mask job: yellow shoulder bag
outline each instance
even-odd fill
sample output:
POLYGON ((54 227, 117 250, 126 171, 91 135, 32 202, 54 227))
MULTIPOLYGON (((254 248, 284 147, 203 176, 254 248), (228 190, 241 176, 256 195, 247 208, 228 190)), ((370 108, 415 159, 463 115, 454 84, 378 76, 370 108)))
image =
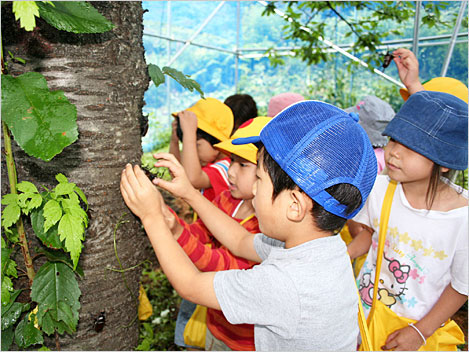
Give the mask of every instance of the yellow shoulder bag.
MULTIPOLYGON (((389 216, 391 208, 393 196, 397 185, 396 181, 391 181, 388 186, 384 199, 380 219, 380 223, 377 258, 375 278, 375 287, 373 294, 372 306, 367 321, 368 328, 371 346, 367 346, 363 343, 359 350, 368 350, 367 347, 374 347, 375 350, 381 351, 381 346, 385 345, 386 338, 396 330, 401 329, 418 321, 399 316, 384 304, 377 299, 378 285, 380 273, 389 216)), ((457 351, 457 344, 464 344, 464 335, 462 331, 454 321, 449 319, 443 326, 436 330, 434 334, 427 339, 425 344, 418 351, 457 351)))

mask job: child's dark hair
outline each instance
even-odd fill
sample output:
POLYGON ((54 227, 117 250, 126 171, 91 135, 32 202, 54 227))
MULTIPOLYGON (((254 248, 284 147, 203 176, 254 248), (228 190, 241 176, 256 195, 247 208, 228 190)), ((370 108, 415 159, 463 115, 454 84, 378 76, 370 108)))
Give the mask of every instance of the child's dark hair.
MULTIPOLYGON (((431 173, 429 183, 426 194, 426 200, 425 198, 427 209, 430 210, 436 197, 438 190, 441 176, 445 177, 451 180, 458 170, 450 170, 444 173, 441 170, 441 166, 435 163, 434 164, 431 173)), ((462 184, 464 185, 465 181, 464 180, 464 173, 462 173, 462 184)), ((462 193, 462 188, 461 191, 462 193)))
MULTIPOLYGON (((286 190, 300 189, 290 177, 278 164, 265 149, 262 145, 259 149, 258 155, 262 158, 264 170, 269 174, 273 185, 272 201, 283 191, 286 190)), ((343 205, 347 206, 347 213, 351 213, 359 207, 361 203, 361 195, 358 189, 350 184, 342 183, 330 187, 325 190, 343 205)), ((319 204, 313 200, 313 204, 312 215, 317 227, 324 231, 329 231, 337 234, 345 224, 347 219, 338 216, 327 211, 319 204)))
POLYGON ((234 122, 233 133, 237 130, 239 126, 249 119, 254 118, 258 116, 258 112, 256 103, 250 95, 246 94, 234 94, 225 99, 224 104, 228 106, 232 110, 234 118, 234 122))
MULTIPOLYGON (((221 142, 220 140, 202 130, 198 128, 197 127, 196 138, 199 139, 203 139, 207 141, 213 146, 213 145, 221 142)), ((182 141, 183 139, 183 133, 181 128, 180 125, 179 117, 176 117, 177 124, 176 133, 179 140, 182 141)))

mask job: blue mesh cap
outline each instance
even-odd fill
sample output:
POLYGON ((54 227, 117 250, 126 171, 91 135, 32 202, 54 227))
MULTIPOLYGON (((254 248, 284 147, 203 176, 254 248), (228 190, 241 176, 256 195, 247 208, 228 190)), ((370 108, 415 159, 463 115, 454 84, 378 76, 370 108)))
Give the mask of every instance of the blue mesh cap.
POLYGON ((445 93, 433 91, 421 91, 411 95, 385 129, 383 135, 388 136, 405 146, 442 166, 457 170, 465 170, 468 166, 468 104, 455 96, 445 93))
POLYGON ((371 144, 365 131, 358 123, 358 115, 354 113, 348 113, 332 105, 318 101, 303 101, 292 105, 281 112, 264 127, 259 136, 235 139, 232 144, 254 143, 261 140, 267 151, 280 166, 304 192, 328 211, 338 216, 348 219, 354 217, 363 206, 373 186, 377 173, 377 161, 371 144), (356 187, 361 193, 362 201, 359 207, 351 213, 346 213, 346 206, 340 203, 324 190, 339 183, 347 183, 356 187))

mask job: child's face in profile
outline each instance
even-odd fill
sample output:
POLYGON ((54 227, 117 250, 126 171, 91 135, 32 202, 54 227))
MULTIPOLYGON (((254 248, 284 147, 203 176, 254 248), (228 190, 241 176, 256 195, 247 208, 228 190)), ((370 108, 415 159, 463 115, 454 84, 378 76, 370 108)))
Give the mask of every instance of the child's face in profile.
POLYGON ((229 187, 232 197, 237 199, 241 199, 248 200, 254 197, 253 191, 253 187, 256 181, 256 164, 249 161, 234 154, 231 154, 231 163, 228 172, 229 187))
POLYGON ((385 148, 385 159, 387 170, 389 177, 398 182, 412 182, 426 180, 430 179, 434 163, 429 159, 422 155, 391 139, 385 148))
POLYGON ((205 166, 210 163, 213 163, 219 155, 219 151, 214 148, 213 147, 207 140, 200 138, 196 140, 197 152, 201 166, 205 166))
POLYGON ((270 237, 277 238, 275 235, 278 231, 282 213, 281 208, 281 202, 280 200, 282 195, 279 195, 274 201, 272 200, 273 190, 273 185, 270 176, 264 168, 262 158, 258 158, 258 162, 256 170, 256 181, 253 188, 254 197, 253 202, 253 206, 259 223, 259 227, 262 233, 270 237))

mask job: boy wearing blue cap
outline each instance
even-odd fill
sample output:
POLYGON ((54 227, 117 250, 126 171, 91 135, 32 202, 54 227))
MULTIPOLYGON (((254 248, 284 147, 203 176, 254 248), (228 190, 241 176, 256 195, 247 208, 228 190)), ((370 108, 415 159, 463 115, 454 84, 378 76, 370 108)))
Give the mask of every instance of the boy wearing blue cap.
POLYGON ((174 177, 171 182, 155 179, 154 183, 186 200, 200 216, 213 235, 236 255, 262 263, 251 269, 201 273, 193 265, 171 235, 171 217, 165 218, 165 208, 156 205, 162 197, 138 166, 127 165, 121 180, 121 191, 126 204, 141 219, 163 269, 174 287, 180 295, 199 304, 222 310, 226 318, 233 324, 250 323, 255 325, 255 342, 257 350, 355 350, 358 336, 358 299, 351 266, 345 245, 337 234, 347 219, 353 217, 362 207, 373 185, 377 173, 374 152, 365 131, 358 125, 356 116, 323 102, 304 101, 293 105, 282 111, 261 131, 260 136, 238 140, 240 144, 258 142, 263 144, 259 152, 253 203, 262 233, 254 235, 246 231, 235 221, 214 206, 194 190, 176 159, 171 154, 154 165, 169 167, 174 177))

